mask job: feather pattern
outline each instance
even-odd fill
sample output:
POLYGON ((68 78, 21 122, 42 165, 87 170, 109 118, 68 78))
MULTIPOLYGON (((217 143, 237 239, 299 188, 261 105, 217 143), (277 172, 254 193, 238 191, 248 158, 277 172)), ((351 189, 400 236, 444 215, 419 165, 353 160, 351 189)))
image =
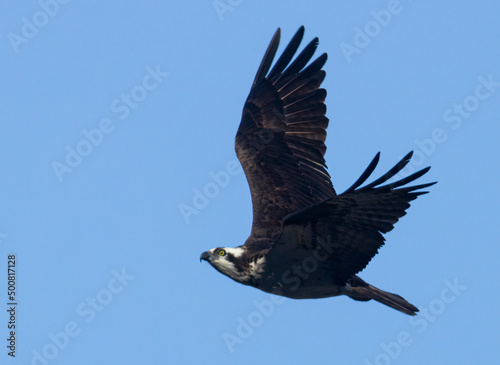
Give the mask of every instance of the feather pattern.
POLYGON ((307 66, 317 48, 318 38, 312 40, 292 62, 303 37, 304 30, 302 26, 292 39, 269 73, 280 39, 280 28, 275 34, 266 52, 258 71, 243 110, 242 119, 236 136, 235 149, 246 175, 251 191, 254 217, 251 236, 247 242, 248 247, 258 239, 260 244, 252 246, 261 248, 263 239, 269 239, 266 248, 270 247, 280 231, 283 217, 334 196, 335 191, 331 183, 324 159, 327 122, 325 103, 326 90, 319 88, 326 74, 322 69, 327 57, 325 53, 307 66))
MULTIPOLYGON (((427 172, 429 168, 423 169, 397 181, 383 185, 403 169, 409 161, 412 156, 411 152, 385 174, 371 183, 359 188, 369 177, 374 170, 379 159, 378 153, 367 169, 354 185, 341 194, 316 205, 290 215, 284 219, 282 236, 289 237, 289 230, 296 230, 300 226, 312 227, 322 241, 318 240, 309 242, 311 251, 319 247, 329 252, 328 259, 321 263, 335 273, 335 278, 340 284, 344 284, 350 277, 363 269, 377 253, 379 248, 384 244, 385 240, 382 234, 391 231, 398 220, 406 214, 406 210, 410 207, 410 201, 427 192, 420 190, 435 184, 435 182, 406 187, 402 187, 415 180, 427 172)), ((272 255, 272 248, 268 255, 272 255)))
POLYGON ((366 183, 378 164, 380 157, 379 152, 354 184, 339 196, 335 192, 324 160, 326 132, 329 122, 325 105, 326 91, 320 87, 326 74, 322 69, 327 59, 324 53, 310 63, 318 44, 318 38, 313 39, 296 57, 305 29, 301 26, 271 69, 280 39, 280 29, 275 33, 259 67, 244 107, 235 142, 235 149, 247 178, 252 198, 253 212, 252 232, 244 245, 236 247, 218 247, 202 253, 199 259, 207 261, 220 272, 240 283, 253 286, 263 291, 295 299, 322 298, 344 295, 359 301, 374 300, 409 315, 415 315, 418 309, 399 295, 381 290, 363 281, 356 274, 366 266, 385 242, 383 234, 389 232, 410 206, 410 202, 426 192, 422 190, 435 183, 407 186, 428 172, 428 167, 403 178, 393 179, 410 162, 412 151, 384 174, 370 183, 366 183))

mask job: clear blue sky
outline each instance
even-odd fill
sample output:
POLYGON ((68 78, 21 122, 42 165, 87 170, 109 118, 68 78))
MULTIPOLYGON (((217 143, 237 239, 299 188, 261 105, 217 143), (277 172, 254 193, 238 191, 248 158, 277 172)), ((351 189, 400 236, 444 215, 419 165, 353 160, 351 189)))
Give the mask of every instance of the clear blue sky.
POLYGON ((0 304, 7 310, 7 254, 16 254, 16 359, 7 355, 9 313, 0 314, 0 362, 4 364, 305 364, 491 364, 498 360, 499 290, 499 223, 500 27, 498 2, 445 1, 441 2, 407 1, 253 1, 228 0, 196 2, 168 1, 121 2, 44 0, 24 2, 3 2, 0 6, 0 112, 0 273, 0 304), (418 199, 387 239, 386 245, 360 276, 380 288, 400 294, 423 310, 415 320, 375 302, 361 303, 345 297, 302 301, 284 300, 235 283, 198 259, 201 252, 217 246, 240 246, 248 236, 251 222, 251 204, 246 179, 236 163, 233 142, 244 102, 265 49, 277 27, 282 27, 282 42, 287 42, 301 24, 306 26, 305 41, 319 36, 319 51, 330 54, 325 68, 329 124, 326 159, 335 187, 340 193, 354 182, 378 150, 382 153, 378 176, 410 150, 416 151, 413 169, 433 166, 422 182, 438 180, 431 193, 418 199), (180 214, 188 206, 191 214, 180 214))

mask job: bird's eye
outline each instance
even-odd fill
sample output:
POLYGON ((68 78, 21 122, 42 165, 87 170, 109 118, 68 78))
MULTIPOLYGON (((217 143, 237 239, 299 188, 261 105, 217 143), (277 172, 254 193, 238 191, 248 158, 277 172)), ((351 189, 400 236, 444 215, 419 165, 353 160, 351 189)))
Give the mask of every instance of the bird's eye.
POLYGON ((220 249, 218 252, 219 255, 221 256, 225 256, 226 255, 226 251, 224 249, 220 249))

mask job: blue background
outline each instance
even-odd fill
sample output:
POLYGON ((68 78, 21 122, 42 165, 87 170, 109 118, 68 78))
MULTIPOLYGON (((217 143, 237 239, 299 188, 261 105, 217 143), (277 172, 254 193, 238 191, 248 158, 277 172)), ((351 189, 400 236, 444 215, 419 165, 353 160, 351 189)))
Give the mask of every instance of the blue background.
POLYGON ((0 6, 0 113, 0 272, 6 273, 7 255, 15 252, 17 276, 16 359, 7 356, 7 278, 0 279, 0 362, 8 364, 267 364, 276 363, 353 364, 494 363, 497 359, 499 313, 498 309, 499 203, 500 64, 498 2, 443 1, 439 2, 409 1, 238 1, 69 1, 58 3, 49 1, 3 2, 0 6), (244 102, 264 52, 277 26, 282 28, 281 50, 301 24, 306 26, 305 42, 318 35, 320 41, 318 53, 329 52, 326 81, 329 124, 326 159, 336 189, 340 193, 354 182, 378 150, 382 152, 377 178, 409 150, 416 150, 412 170, 430 165, 432 169, 420 182, 440 181, 418 200, 387 238, 387 244, 360 276, 377 287, 400 294, 423 310, 415 320, 375 302, 361 303, 345 297, 302 301, 285 300, 235 283, 198 260, 201 252, 217 246, 240 246, 248 236, 251 222, 251 205, 248 187, 232 147, 244 102), (85 155, 79 159, 66 156, 79 149, 85 155), (53 168, 59 163, 68 167, 58 175, 53 168), (104 122, 107 133, 95 131, 104 122), (146 76, 156 69, 156 79, 146 76), (489 89, 481 85, 490 78, 489 89))

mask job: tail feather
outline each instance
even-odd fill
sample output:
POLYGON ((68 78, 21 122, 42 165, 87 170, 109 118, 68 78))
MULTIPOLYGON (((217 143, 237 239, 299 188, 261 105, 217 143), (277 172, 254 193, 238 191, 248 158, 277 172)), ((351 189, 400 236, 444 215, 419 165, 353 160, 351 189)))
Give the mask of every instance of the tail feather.
POLYGON ((361 301, 366 301, 372 299, 408 315, 415 316, 419 309, 407 301, 399 295, 384 291, 366 283, 362 282, 365 285, 355 286, 347 284, 343 291, 347 295, 353 299, 361 301))

